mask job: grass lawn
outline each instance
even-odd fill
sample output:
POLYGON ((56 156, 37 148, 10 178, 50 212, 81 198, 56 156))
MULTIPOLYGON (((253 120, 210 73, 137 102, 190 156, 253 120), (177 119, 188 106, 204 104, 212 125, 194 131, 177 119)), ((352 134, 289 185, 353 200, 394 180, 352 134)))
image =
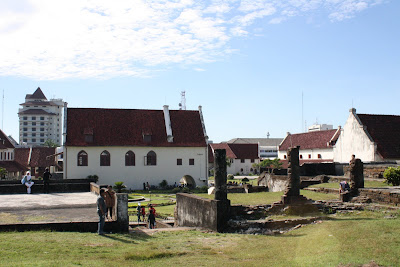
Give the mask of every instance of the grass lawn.
MULTIPOLYGON (((368 180, 364 181, 364 187, 367 188, 385 187, 392 186, 387 184, 382 181, 366 181, 368 180)), ((310 186, 308 187, 319 188, 335 188, 339 189, 339 182, 335 183, 331 182, 333 183, 324 183, 310 186)))
MULTIPOLYGON (((254 205, 263 204, 271 204, 275 202, 280 201, 283 194, 283 192, 260 192, 256 193, 252 193, 248 194, 242 193, 228 193, 228 199, 230 199, 232 204, 254 205)), ((338 195, 334 194, 328 194, 309 191, 305 190, 301 190, 300 193, 304 196, 310 199, 317 200, 327 200, 338 199, 338 195)), ((214 199, 214 195, 201 194, 195 194, 204 198, 214 199)))
MULTIPOLYGON (((373 260, 380 265, 389 266, 400 266, 400 218, 386 219, 388 213, 378 212, 356 212, 349 214, 337 215, 319 224, 305 226, 285 234, 276 236, 224 234, 195 231, 160 232, 149 236, 141 234, 112 234, 105 236, 99 236, 93 233, 59 232, 0 232, 1 243, 0 256, 0 266, 97 266, 101 265, 118 266, 180 266, 184 265, 201 266, 334 266, 351 264, 355 266, 368 263, 373 260)), ((400 216, 398 211, 392 215, 400 216)))
MULTIPOLYGON (((283 192, 260 192, 258 193, 252 193, 248 194, 242 193, 229 193, 227 198, 231 200, 231 204, 256 205, 267 204, 271 204, 275 202, 280 201, 282 196, 283 192)), ((174 199, 175 195, 165 194, 159 194, 155 195, 152 195, 152 199, 151 203, 157 205, 155 206, 157 215, 163 218, 169 217, 173 217, 175 205, 174 199)), ((338 195, 334 194, 328 194, 309 191, 305 190, 301 190, 301 194, 310 199, 317 200, 327 200, 338 199, 338 195)), ((129 203, 128 209, 130 216, 130 221, 137 221, 136 211, 137 203, 129 203)), ((198 194, 194 194, 201 197, 210 199, 214 199, 214 195, 209 195, 206 193, 202 193, 198 194)), ((141 201, 141 205, 146 205, 146 213, 147 211, 147 205, 151 202, 145 201, 141 201)), ((142 194, 146 199, 150 196, 144 195, 142 194)))

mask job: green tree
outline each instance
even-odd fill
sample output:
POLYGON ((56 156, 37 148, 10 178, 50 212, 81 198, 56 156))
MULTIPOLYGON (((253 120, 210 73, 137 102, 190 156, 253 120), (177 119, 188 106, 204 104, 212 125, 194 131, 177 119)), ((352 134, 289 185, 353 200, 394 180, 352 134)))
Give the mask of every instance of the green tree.
POLYGON ((268 173, 271 173, 273 169, 280 169, 282 167, 282 163, 279 158, 276 158, 272 160, 270 159, 266 159, 262 161, 259 165, 259 166, 263 168, 267 168, 268 169, 268 173))
POLYGON ((399 186, 400 184, 400 167, 395 168, 393 167, 389 167, 384 171, 383 175, 386 180, 384 181, 388 184, 392 184, 394 186, 399 186))
POLYGON ((1 179, 4 179, 7 174, 7 170, 4 168, 0 167, 0 175, 1 179))
POLYGON ((165 180, 161 180, 163 181, 159 183, 160 188, 164 189, 168 186, 168 182, 164 179, 165 180))
POLYGON ((94 179, 95 183, 97 183, 99 179, 98 175, 94 174, 96 175, 91 175, 87 176, 87 179, 94 179))
POLYGON ((51 139, 47 139, 43 144, 43 146, 48 147, 57 147, 60 146, 51 139))

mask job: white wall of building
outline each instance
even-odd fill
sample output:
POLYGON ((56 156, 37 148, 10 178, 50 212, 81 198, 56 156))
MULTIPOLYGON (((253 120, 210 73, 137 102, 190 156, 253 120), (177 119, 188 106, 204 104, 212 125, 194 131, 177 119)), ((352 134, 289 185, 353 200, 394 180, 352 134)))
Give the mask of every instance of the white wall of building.
MULTIPOLYGON (((318 148, 314 149, 300 149, 299 152, 299 156, 300 160, 323 160, 332 161, 334 157, 334 155, 333 148, 318 148)), ((287 156, 287 152, 285 151, 279 151, 278 154, 279 159, 286 160, 285 156, 287 156)))
POLYGON ((259 152, 260 158, 265 159, 274 159, 278 157, 278 146, 259 146, 259 152))
POLYGON ((1 149, 0 152, 0 161, 13 161, 14 159, 14 149, 12 148, 9 148, 5 149, 1 149))
POLYGON ((375 144, 364 131, 363 127, 356 117, 356 115, 351 112, 342 130, 339 138, 334 148, 334 162, 347 163, 351 160, 350 159, 353 154, 364 162, 378 161, 382 161, 382 158, 376 154, 376 148, 375 144))
POLYGON ((98 184, 109 184, 114 185, 115 182, 122 181, 128 188, 135 189, 143 189, 143 183, 149 182, 150 185, 158 185, 161 181, 165 179, 169 185, 179 184, 180 179, 185 175, 189 175, 193 177, 197 186, 202 186, 207 184, 207 148, 189 147, 173 147, 169 148, 163 147, 66 147, 64 151, 64 157, 65 177, 69 179, 82 178, 95 174, 99 176, 98 184), (157 156, 157 166, 145 166, 144 161, 145 157, 149 151, 154 151, 157 156), (88 166, 77 166, 77 155, 83 149, 88 155, 88 166), (105 149, 111 154, 110 166, 100 166, 100 155, 105 149), (135 166, 125 166, 125 154, 130 150, 135 153, 135 166), (182 165, 177 165, 177 158, 182 159, 182 165), (189 165, 189 159, 194 159, 194 165, 189 165))
POLYGON ((237 173, 247 175, 250 173, 253 173, 254 175, 254 168, 251 166, 255 163, 259 163, 260 162, 259 159, 255 159, 254 162, 251 162, 251 159, 245 159, 243 164, 241 161, 241 159, 231 159, 231 166, 228 166, 227 169, 227 173, 230 174, 236 175, 237 173))

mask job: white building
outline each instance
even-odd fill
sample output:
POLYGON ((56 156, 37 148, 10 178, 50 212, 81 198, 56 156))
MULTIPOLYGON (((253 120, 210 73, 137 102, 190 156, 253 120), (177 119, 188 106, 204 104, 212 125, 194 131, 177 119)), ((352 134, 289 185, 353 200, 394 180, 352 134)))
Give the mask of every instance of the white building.
POLYGON ((49 102, 39 87, 33 94, 27 94, 25 98, 25 102, 21 104, 22 108, 20 108, 18 113, 19 119, 19 143, 35 146, 43 145, 48 139, 61 146, 62 145, 63 129, 62 122, 63 124, 63 109, 66 104, 60 99, 50 99, 49 102))
POLYGON ((230 166, 227 166, 227 173, 235 175, 237 174, 242 175, 247 175, 251 173, 255 173, 258 169, 254 169, 252 165, 260 162, 258 151, 258 144, 240 144, 222 143, 214 144, 214 143, 209 145, 209 163, 212 167, 214 163, 214 149, 226 149, 226 156, 230 163, 230 166))
POLYGON ((309 132, 316 131, 328 130, 332 130, 333 129, 333 125, 321 124, 316 124, 309 126, 308 129, 309 132))
POLYGON ((395 161, 400 162, 400 116, 390 115, 357 114, 355 109, 350 109, 350 114, 342 130, 334 148, 334 162, 348 163, 353 154, 364 162, 374 162, 395 161))
POLYGON ((278 157, 278 152, 279 144, 282 142, 283 138, 237 138, 227 141, 227 143, 238 144, 258 144, 260 161, 261 161, 265 159, 274 159, 278 157))
POLYGON ((207 145, 208 139, 204 124, 201 107, 198 111, 180 110, 169 110, 168 106, 164 106, 164 110, 105 109, 75 108, 67 108, 66 142, 64 148, 64 178, 85 178, 90 175, 98 175, 100 184, 113 184, 118 181, 122 181, 128 188, 137 189, 143 189, 143 182, 152 185, 158 185, 162 180, 166 180, 169 185, 179 184, 182 177, 186 175, 192 177, 190 183, 198 186, 207 185, 207 162, 208 154, 207 145))
POLYGON ((337 140, 340 134, 340 126, 339 129, 326 130, 322 131, 315 131, 304 133, 296 134, 292 134, 288 133, 285 139, 284 139, 279 147, 278 157, 282 160, 287 160, 287 148, 299 146, 299 155, 300 163, 314 163, 329 162, 333 162, 334 156, 333 147, 337 140))

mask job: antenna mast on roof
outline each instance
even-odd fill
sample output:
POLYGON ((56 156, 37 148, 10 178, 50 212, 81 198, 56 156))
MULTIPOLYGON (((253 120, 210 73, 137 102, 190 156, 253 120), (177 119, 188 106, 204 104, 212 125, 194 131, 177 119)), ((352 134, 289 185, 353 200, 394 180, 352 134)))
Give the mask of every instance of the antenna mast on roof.
POLYGON ((186 110, 186 104, 185 91, 182 91, 181 94, 181 102, 179 104, 180 110, 186 110))

